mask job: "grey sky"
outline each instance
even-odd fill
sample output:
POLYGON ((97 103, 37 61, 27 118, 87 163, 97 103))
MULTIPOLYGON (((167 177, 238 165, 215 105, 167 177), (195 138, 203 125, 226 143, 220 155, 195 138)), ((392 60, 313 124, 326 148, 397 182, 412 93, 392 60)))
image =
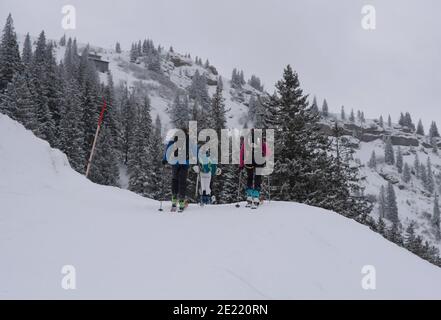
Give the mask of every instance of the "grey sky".
POLYGON ((272 93, 274 83, 281 77, 283 67, 289 63, 298 71, 303 87, 307 93, 316 94, 319 99, 327 98, 332 111, 338 111, 343 104, 347 110, 361 108, 368 117, 391 114, 395 122, 400 111, 410 111, 416 121, 422 117, 427 131, 428 121, 437 120, 441 123, 441 24, 438 17, 441 13, 441 2, 437 0, 334 0, 162 0, 153 1, 55 0, 0 0, 1 21, 3 25, 8 12, 12 12, 18 32, 36 34, 43 28, 50 38, 58 39, 64 32, 61 27, 61 7, 66 4, 73 4, 77 10, 77 31, 68 33, 81 41, 111 48, 118 39, 126 49, 132 41, 148 37, 165 46, 173 45, 177 51, 209 59, 224 75, 229 76, 233 67, 244 69, 247 78, 253 73, 261 77, 267 89, 272 93), (377 12, 377 31, 366 31, 361 28, 361 7, 367 4, 375 5, 377 12))

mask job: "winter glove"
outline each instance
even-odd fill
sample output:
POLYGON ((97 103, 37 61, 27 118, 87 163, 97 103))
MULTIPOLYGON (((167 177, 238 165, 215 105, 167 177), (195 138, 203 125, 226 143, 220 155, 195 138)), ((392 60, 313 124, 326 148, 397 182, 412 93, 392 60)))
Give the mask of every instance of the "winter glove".
POLYGON ((222 174, 222 170, 219 168, 217 168, 216 172, 216 176, 220 176, 222 174))
POLYGON ((200 171, 200 170, 199 166, 193 166, 192 168, 194 172, 198 174, 200 171))

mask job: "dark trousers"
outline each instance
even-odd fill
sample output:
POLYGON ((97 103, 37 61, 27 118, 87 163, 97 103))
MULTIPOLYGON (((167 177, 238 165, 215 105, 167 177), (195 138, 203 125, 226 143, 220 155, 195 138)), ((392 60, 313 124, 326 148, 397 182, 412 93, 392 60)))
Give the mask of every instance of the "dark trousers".
POLYGON ((254 189, 258 191, 262 190, 261 189, 262 177, 261 175, 256 175, 255 172, 256 171, 255 168, 246 168, 247 174, 247 188, 250 189, 254 189))
POLYGON ((180 200, 185 200, 186 196, 187 181, 188 173, 188 166, 184 165, 175 165, 172 169, 172 195, 180 200))

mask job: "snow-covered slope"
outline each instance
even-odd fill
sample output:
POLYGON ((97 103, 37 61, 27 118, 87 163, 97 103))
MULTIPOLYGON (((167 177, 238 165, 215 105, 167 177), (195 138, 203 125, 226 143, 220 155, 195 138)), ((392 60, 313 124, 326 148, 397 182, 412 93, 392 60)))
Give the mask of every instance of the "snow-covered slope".
POLYGON ((69 167, 66 157, 5 116, 0 115, 0 298, 59 298, 63 299, 94 298, 138 298, 207 299, 218 298, 241 299, 344 298, 439 298, 441 294, 441 270, 387 241, 364 226, 331 212, 293 203, 269 203, 252 214, 245 208, 237 209, 232 206, 216 206, 202 209, 192 205, 184 215, 172 215, 158 212, 158 203, 119 189, 94 185, 69 167), (61 288, 62 275, 61 270, 64 265, 73 265, 76 270, 77 290, 66 291, 61 288), (366 265, 374 265, 377 275, 377 289, 372 291, 363 290, 361 269, 366 265))
MULTIPOLYGON (((362 125, 358 119, 354 122, 343 120, 338 116, 334 114, 326 119, 321 119, 325 130, 328 134, 336 120, 343 124, 346 136, 355 149, 354 159, 361 167, 360 171, 361 183, 365 190, 365 195, 376 202, 371 216, 377 219, 379 215, 379 206, 377 200, 381 186, 386 186, 389 181, 393 184, 397 199, 398 215, 404 233, 409 224, 413 223, 417 234, 427 241, 441 250, 441 242, 436 235, 436 231, 431 222, 433 211, 435 194, 441 194, 441 152, 434 153, 427 136, 418 135, 407 128, 394 123, 390 128, 386 123, 382 129, 377 120, 367 120, 362 125), (396 165, 389 165, 385 163, 385 137, 390 137, 394 148, 395 158, 399 147, 403 157, 403 164, 407 163, 411 170, 411 179, 408 183, 403 180, 403 174, 398 172, 396 165), (422 181, 416 174, 414 163, 416 155, 420 163, 426 165, 430 157, 434 181, 434 190, 431 194, 424 186, 422 181), (368 163, 374 150, 376 156, 377 168, 369 168, 368 163)), ((439 147, 441 147, 441 138, 435 138, 439 147)), ((390 225, 387 219, 386 223, 390 225)))

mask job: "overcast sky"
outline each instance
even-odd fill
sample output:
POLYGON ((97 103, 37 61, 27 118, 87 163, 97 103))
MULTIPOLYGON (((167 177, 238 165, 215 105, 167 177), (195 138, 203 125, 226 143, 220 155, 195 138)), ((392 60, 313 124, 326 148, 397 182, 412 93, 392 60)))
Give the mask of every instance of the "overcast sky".
POLYGON ((37 0, 0 0, 1 25, 10 11, 13 15, 17 32, 37 35, 43 28, 50 38, 58 39, 65 32, 61 27, 61 6, 68 4, 75 5, 77 12, 77 30, 67 32, 83 42, 111 48, 119 40, 126 50, 132 41, 147 37, 167 47, 173 45, 176 51, 206 58, 227 77, 235 66, 244 70, 247 77, 253 74, 260 76, 268 90, 272 93, 274 84, 281 77, 284 65, 291 64, 298 73, 305 92, 317 96, 319 100, 326 98, 332 111, 339 111, 342 104, 348 109, 362 109, 368 117, 391 114, 395 122, 400 111, 410 111, 415 121, 422 117, 427 131, 428 121, 437 120, 441 126, 441 22, 441 1, 437 0, 264 0, 122 0, 118 1, 92 0, 37 0), (377 30, 366 31, 361 26, 361 8, 367 4, 375 6, 377 15, 377 30))

